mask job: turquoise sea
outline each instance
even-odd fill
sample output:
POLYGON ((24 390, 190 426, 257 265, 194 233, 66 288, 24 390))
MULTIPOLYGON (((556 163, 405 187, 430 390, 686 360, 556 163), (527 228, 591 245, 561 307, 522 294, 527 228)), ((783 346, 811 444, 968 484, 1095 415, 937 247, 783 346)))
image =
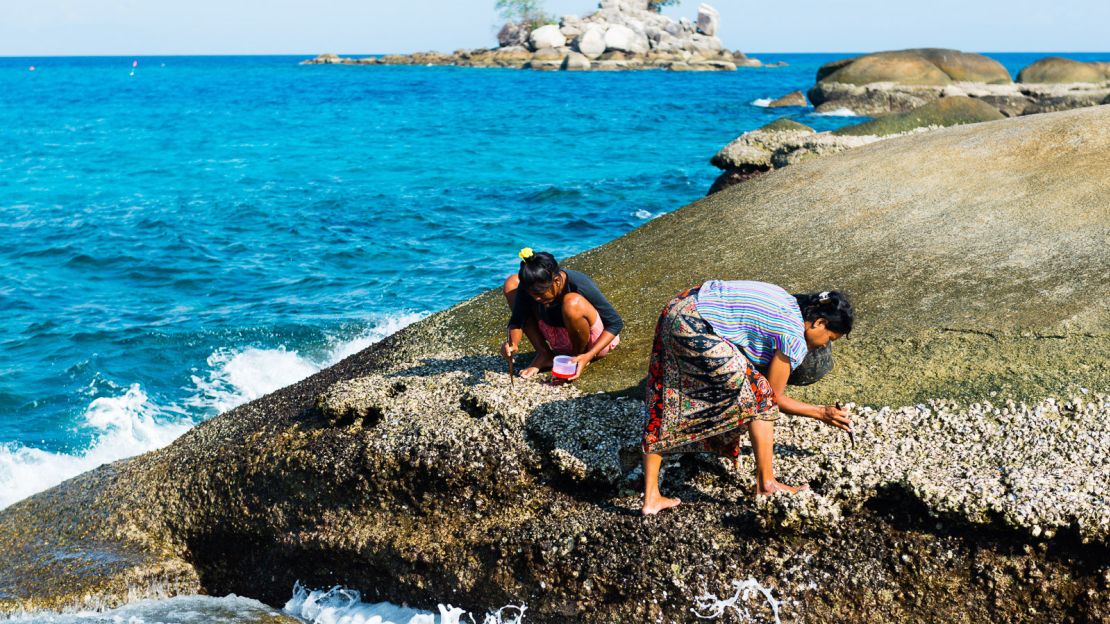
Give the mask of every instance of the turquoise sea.
MULTIPOLYGON (((408 323, 494 286, 516 267, 516 251, 525 245, 566 256, 599 245, 704 195, 717 173, 708 158, 737 135, 786 114, 821 130, 857 122, 859 118, 813 115, 811 109, 767 109, 757 101, 811 86, 819 65, 848 54, 753 54, 766 62, 785 61, 789 66, 722 73, 560 73, 440 67, 299 66, 300 57, 1 58, 0 63, 0 403, 0 508, 94 466, 167 444, 197 422, 313 373, 408 323)), ((1049 53, 993 54, 1013 72, 1049 53)), ((1080 60, 1110 60, 1110 54, 1068 54, 1080 60)))

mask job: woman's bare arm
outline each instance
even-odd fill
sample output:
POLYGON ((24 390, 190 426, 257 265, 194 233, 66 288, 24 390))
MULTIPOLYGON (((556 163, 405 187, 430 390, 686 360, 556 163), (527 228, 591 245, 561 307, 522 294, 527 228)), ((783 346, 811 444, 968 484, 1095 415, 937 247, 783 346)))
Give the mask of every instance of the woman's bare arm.
POLYGON ((805 416, 819 420, 827 424, 847 431, 851 430, 851 422, 847 411, 834 405, 815 405, 791 398, 785 392, 786 384, 791 372, 790 359, 780 351, 776 351, 768 369, 767 378, 771 386, 781 411, 790 414, 805 416))

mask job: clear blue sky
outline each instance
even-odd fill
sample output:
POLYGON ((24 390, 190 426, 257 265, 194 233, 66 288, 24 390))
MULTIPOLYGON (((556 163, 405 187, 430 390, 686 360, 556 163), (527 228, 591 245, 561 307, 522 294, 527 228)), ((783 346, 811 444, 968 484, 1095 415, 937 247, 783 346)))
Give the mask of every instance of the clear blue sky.
MULTIPOLYGON (((449 51, 462 47, 492 46, 499 20, 492 7, 495 0, 0 0, 0 56, 212 54, 311 54, 319 52, 358 53, 408 52, 431 49, 449 51)), ((711 0, 723 15, 721 37, 727 47, 752 52, 863 51, 921 46, 947 47, 979 51, 1110 51, 1110 0, 941 0, 906 2, 895 0, 711 0)), ((596 0, 547 0, 547 8, 554 14, 587 13, 597 6, 596 0)), ((666 12, 673 16, 695 16, 698 0, 686 0, 666 12)))

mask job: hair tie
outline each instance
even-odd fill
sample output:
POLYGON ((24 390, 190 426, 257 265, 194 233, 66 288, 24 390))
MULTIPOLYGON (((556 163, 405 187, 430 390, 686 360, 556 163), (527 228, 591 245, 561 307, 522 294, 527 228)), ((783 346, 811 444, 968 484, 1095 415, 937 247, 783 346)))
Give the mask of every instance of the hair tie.
POLYGON ((819 301, 819 304, 825 304, 831 302, 830 293, 829 291, 824 291, 819 293, 818 297, 819 301))
POLYGON ((521 259, 523 261, 527 262, 530 258, 534 256, 534 252, 532 248, 526 247, 521 249, 518 255, 521 259))

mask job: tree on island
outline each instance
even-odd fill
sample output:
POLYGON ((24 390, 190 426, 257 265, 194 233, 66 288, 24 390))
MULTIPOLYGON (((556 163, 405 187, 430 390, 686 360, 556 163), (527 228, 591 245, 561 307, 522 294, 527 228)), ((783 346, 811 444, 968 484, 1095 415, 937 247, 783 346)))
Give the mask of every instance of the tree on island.
MULTIPOLYGON (((554 18, 543 9, 543 0, 497 0, 495 6, 502 18, 525 27, 530 30, 546 24, 555 22, 554 18)), ((662 0, 666 2, 672 2, 676 0, 662 0)))
POLYGON ((669 6, 674 6, 680 4, 682 0, 649 0, 648 4, 648 8, 656 12, 661 12, 664 7, 669 6))

